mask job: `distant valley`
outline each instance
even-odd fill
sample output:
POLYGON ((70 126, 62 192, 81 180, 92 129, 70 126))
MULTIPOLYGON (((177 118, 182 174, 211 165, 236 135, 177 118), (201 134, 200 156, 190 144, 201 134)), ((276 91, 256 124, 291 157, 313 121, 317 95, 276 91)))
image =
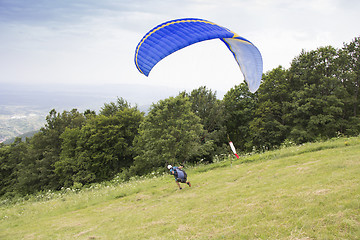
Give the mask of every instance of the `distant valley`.
POLYGON ((10 139, 23 134, 40 129, 45 123, 46 113, 35 109, 30 109, 26 106, 11 106, 13 107, 1 105, 0 108, 0 143, 10 139), (5 112, 7 114, 2 114, 5 112))

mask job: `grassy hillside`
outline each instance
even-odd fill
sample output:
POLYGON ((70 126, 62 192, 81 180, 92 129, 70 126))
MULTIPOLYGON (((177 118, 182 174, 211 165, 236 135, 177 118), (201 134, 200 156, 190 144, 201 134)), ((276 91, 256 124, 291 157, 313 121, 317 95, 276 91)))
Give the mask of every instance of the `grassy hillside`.
POLYGON ((244 156, 231 164, 229 160, 209 165, 199 166, 188 169, 189 180, 194 184, 191 188, 185 185, 183 190, 178 190, 171 175, 135 179, 127 183, 111 183, 94 186, 80 191, 65 189, 59 193, 50 192, 11 204, 4 201, 0 207, 0 239, 360 239, 360 138, 341 139, 320 143, 307 144, 249 156, 244 156))

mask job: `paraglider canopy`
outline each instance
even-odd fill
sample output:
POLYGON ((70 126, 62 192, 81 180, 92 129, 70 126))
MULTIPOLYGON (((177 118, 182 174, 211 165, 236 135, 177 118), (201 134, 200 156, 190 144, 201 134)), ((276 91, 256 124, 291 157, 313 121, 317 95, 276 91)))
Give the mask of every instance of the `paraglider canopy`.
POLYGON ((140 72, 146 76, 148 76, 153 67, 162 59, 176 51, 198 42, 214 39, 219 39, 224 42, 235 58, 241 70, 248 85, 250 91, 254 93, 259 88, 262 76, 263 64, 261 54, 257 47, 248 40, 242 37, 226 28, 206 20, 193 18, 186 18, 173 20, 163 23, 150 30, 141 40, 138 44, 135 51, 135 65, 140 72))

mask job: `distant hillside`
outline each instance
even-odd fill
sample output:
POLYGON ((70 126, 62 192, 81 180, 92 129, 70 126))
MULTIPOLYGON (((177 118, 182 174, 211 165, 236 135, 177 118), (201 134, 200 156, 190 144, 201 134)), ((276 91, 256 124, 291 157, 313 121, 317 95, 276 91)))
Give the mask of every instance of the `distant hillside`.
POLYGON ((360 138, 341 138, 321 143, 311 143, 249 156, 242 156, 239 160, 218 162, 214 164, 187 168, 188 178, 192 184, 191 188, 184 184, 182 191, 178 190, 172 176, 167 174, 159 176, 155 173, 146 178, 134 179, 126 183, 119 182, 115 179, 111 182, 94 185, 85 189, 64 189, 59 192, 44 192, 35 196, 27 196, 28 201, 19 199, 15 204, 7 203, 5 199, 0 206, 0 239, 225 239, 360 239, 360 177, 360 138))
MULTIPOLYGON (((35 134, 40 131, 36 130, 34 131, 32 131, 16 136, 22 139, 23 142, 24 140, 25 142, 26 138, 30 138, 34 136, 34 134, 35 134)), ((15 140, 15 138, 11 138, 6 140, 2 143, 7 144, 12 144, 15 140)))
MULTIPOLYGON (((46 113, 36 110, 32 111, 25 107, 13 107, 10 111, 8 109, 9 115, 0 115, 0 142, 4 142, 17 136, 20 136, 29 132, 35 131, 39 129, 44 126, 46 113)), ((12 107, 7 107, 10 108, 12 107)))

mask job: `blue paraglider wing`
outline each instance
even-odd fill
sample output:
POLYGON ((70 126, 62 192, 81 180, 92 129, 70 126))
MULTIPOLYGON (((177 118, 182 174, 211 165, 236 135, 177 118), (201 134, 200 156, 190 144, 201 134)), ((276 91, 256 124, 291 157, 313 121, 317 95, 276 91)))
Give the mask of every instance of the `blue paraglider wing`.
POLYGON ((233 54, 243 74, 251 92, 255 92, 259 87, 262 75, 262 58, 258 49, 248 40, 239 36, 228 29, 206 20, 190 18, 169 21, 159 25, 148 32, 137 45, 135 53, 135 63, 139 71, 143 74, 148 76, 152 68, 162 59, 176 51, 195 43, 212 39, 221 39, 233 54))

